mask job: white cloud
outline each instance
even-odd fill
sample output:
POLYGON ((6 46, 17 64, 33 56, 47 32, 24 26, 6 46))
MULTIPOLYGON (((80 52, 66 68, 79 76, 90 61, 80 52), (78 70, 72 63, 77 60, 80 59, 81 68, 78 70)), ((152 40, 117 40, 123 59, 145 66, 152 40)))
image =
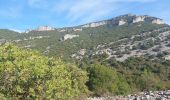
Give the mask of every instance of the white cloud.
POLYGON ((108 13, 115 13, 113 12, 122 5, 122 3, 136 2, 143 3, 147 3, 156 1, 154 0, 75 0, 73 1, 75 2, 66 0, 62 0, 58 2, 56 2, 55 8, 54 6, 53 11, 57 11, 55 12, 60 13, 62 14, 64 12, 68 13, 66 15, 67 19, 69 19, 71 23, 74 22, 78 21, 81 22, 87 22, 88 20, 91 21, 93 19, 99 18, 101 16, 106 16, 110 14, 108 13))
POLYGON ((142 3, 146 3, 156 1, 154 0, 55 0, 27 0, 27 4, 28 3, 30 7, 35 8, 43 9, 45 11, 51 12, 55 13, 59 15, 65 15, 64 17, 70 21, 70 23, 77 22, 77 21, 81 22, 85 22, 89 20, 98 18, 100 16, 106 16, 110 13, 113 13, 122 3, 137 2, 142 3))

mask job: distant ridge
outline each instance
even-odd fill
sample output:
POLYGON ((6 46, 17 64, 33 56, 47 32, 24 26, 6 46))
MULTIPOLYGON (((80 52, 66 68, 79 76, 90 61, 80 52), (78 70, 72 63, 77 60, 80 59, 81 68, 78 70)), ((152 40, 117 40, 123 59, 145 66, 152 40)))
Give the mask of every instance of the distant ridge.
POLYGON ((91 22, 86 24, 70 27, 56 28, 49 26, 40 26, 36 29, 33 30, 29 29, 24 33, 29 33, 31 31, 47 31, 58 30, 60 32, 64 32, 69 30, 78 31, 82 31, 82 28, 95 27, 106 25, 111 26, 119 26, 127 24, 131 24, 141 22, 145 22, 155 24, 166 24, 162 19, 154 17, 147 15, 137 15, 129 13, 129 14, 120 15, 120 16, 112 18, 107 20, 98 21, 94 22, 91 22))

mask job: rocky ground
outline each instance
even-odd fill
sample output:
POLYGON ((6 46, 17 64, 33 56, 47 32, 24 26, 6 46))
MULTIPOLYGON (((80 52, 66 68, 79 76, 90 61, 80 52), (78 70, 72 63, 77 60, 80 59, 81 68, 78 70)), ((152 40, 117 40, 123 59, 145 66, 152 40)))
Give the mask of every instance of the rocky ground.
POLYGON ((167 91, 156 91, 142 92, 136 94, 124 96, 120 96, 106 97, 96 97, 86 99, 88 100, 170 100, 170 90, 165 90, 167 91))

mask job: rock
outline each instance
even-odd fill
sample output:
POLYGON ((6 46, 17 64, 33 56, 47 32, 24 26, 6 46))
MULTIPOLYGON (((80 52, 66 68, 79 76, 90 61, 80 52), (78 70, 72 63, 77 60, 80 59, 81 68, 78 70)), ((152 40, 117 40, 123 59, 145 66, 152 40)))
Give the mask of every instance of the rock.
POLYGON ((157 91, 143 92, 145 93, 142 92, 134 95, 120 96, 106 97, 96 97, 86 99, 88 100, 170 100, 170 90, 166 91, 157 91))
POLYGON ((58 32, 66 32, 68 30, 64 29, 58 29, 58 32))
POLYGON ((167 55, 163 58, 166 60, 170 60, 170 55, 167 55))
POLYGON ((36 31, 50 31, 55 29, 49 26, 41 26, 37 28, 36 31))
POLYGON ((82 28, 73 28, 73 31, 82 31, 82 28))
POLYGON ((82 27, 86 28, 89 27, 96 27, 101 26, 107 24, 107 22, 105 21, 98 21, 100 22, 95 22, 83 25, 82 27))
POLYGON ((86 49, 80 49, 82 50, 78 51, 78 54, 83 55, 81 56, 85 55, 86 51, 86 49))
POLYGON ((144 19, 147 17, 145 16, 137 16, 133 19, 133 23, 135 23, 139 22, 144 21, 144 19))
POLYGON ((126 24, 126 21, 121 19, 121 20, 118 21, 118 25, 120 25, 118 26, 126 24))
POLYGON ((76 38, 74 37, 79 37, 79 35, 75 35, 67 34, 61 38, 60 39, 61 41, 65 41, 69 39, 76 38))
POLYGON ((152 23, 155 24, 165 24, 162 19, 156 19, 152 20, 152 23))

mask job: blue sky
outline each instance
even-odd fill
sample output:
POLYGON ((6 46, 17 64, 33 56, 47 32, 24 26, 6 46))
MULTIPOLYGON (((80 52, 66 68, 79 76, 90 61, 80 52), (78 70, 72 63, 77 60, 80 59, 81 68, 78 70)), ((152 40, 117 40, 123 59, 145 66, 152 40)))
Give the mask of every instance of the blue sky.
POLYGON ((95 21, 112 18, 116 16, 125 14, 130 13, 142 15, 148 15, 158 17, 163 19, 166 23, 170 24, 170 0, 0 0, 0 28, 5 28, 18 30, 33 29, 39 26, 46 25, 57 27, 73 26, 82 24, 95 21))

